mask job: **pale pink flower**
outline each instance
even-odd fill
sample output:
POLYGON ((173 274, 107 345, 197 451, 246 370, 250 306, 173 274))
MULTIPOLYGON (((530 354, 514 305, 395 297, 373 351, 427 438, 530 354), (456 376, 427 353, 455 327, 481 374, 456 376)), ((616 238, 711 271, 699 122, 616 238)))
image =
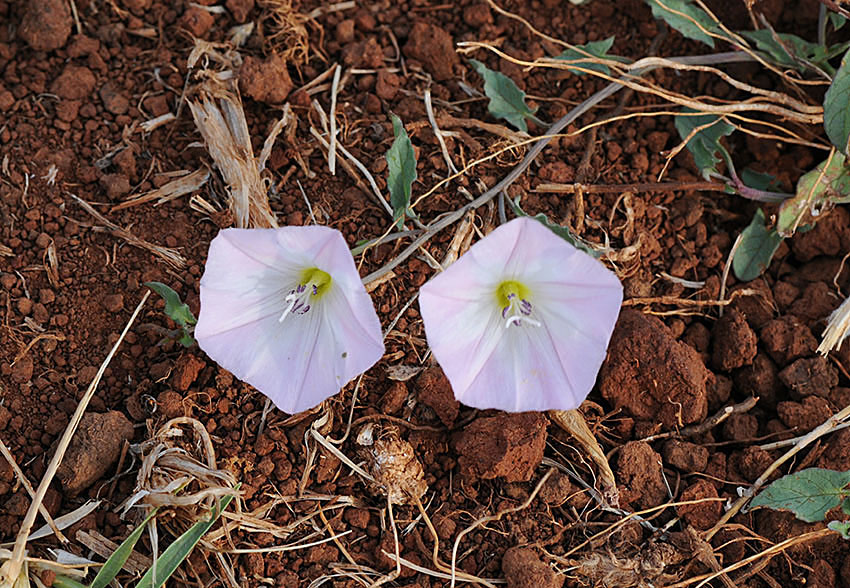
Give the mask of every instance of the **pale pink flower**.
POLYGON ((337 230, 320 226, 293 227, 271 229, 225 229, 212 241, 200 287, 200 314, 195 332, 199 346, 217 363, 266 395, 284 412, 295 413, 311 408, 336 393, 353 378, 367 370, 380 359, 384 351, 380 324, 370 298, 364 288, 345 240, 337 230))
POLYGON ((457 261, 422 287, 419 302, 428 342, 451 384, 457 399, 467 405, 483 409, 493 408, 511 411, 569 410, 578 407, 593 387, 617 318, 622 300, 622 287, 617 277, 594 258, 572 246, 535 219, 521 217, 504 224, 478 242, 457 261))

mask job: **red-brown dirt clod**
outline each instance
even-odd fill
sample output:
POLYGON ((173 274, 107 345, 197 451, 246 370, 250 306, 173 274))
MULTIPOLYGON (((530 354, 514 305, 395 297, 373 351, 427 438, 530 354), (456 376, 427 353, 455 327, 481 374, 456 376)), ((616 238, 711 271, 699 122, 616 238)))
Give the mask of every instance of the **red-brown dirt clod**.
POLYGON ((666 463, 671 466, 683 472, 703 472, 708 463, 709 457, 709 452, 707 448, 688 442, 674 439, 665 442, 662 448, 662 454, 666 463))
POLYGON ((760 333, 760 340, 766 350, 771 357, 780 367, 796 359, 813 354, 817 346, 817 341, 808 327, 804 325, 793 315, 785 315, 764 325, 760 333))
POLYGON ((733 309, 729 309, 716 323, 713 332, 712 368, 722 371, 728 371, 750 364, 757 353, 757 337, 747 322, 743 314, 733 309))
POLYGON ((661 456, 656 453, 647 442, 632 441, 623 446, 617 457, 616 477, 620 494, 621 504, 629 504, 641 509, 657 506, 665 502, 668 498, 668 493, 664 480, 661 456))
POLYGON ((502 477, 508 482, 517 482, 530 480, 536 468, 541 462, 545 446, 547 418, 540 413, 528 412, 515 414, 502 414, 492 417, 479 418, 470 424, 456 436, 454 443, 458 458, 461 474, 470 480, 502 477))
POLYGON ((421 62, 426 70, 433 75, 434 79, 438 81, 444 81, 453 77, 453 66, 458 63, 458 57, 455 51, 451 35, 441 28, 418 20, 413 26, 407 43, 403 49, 405 55, 410 58, 421 62))
POLYGON ((803 434, 810 431, 827 420, 834 413, 828 401, 816 394, 803 398, 801 402, 786 401, 777 403, 776 411, 783 424, 793 429, 796 434, 803 434))
POLYGON ((51 51, 63 47, 71 33, 72 19, 68 3, 64 0, 32 0, 26 4, 25 12, 18 31, 19 36, 29 44, 31 48, 37 51, 51 51))
POLYGON ((556 573, 552 568, 541 560, 536 551, 526 547, 512 547, 506 551, 502 559, 502 568, 508 588, 559 588, 563 585, 565 577, 556 573))
POLYGON ((800 359, 788 366, 779 373, 779 377, 783 384, 790 390, 792 398, 799 399, 814 394, 825 394, 838 384, 838 370, 828 359, 820 357, 800 359))
POLYGON ((693 504, 684 504, 677 507, 677 512, 682 519, 699 530, 706 530, 712 527, 719 519, 723 511, 723 501, 717 500, 718 496, 716 488, 712 483, 704 479, 700 479, 685 489, 679 497, 679 502, 700 501, 693 504))
POLYGON ((609 345, 608 356, 600 371, 599 382, 602 396, 617 409, 621 409, 634 418, 659 422, 667 429, 702 421, 708 415, 707 384, 713 376, 706 368, 699 355, 692 347, 676 340, 671 330, 659 319, 628 308, 622 312, 609 345))
POLYGON ((172 373, 170 380, 175 389, 181 392, 186 392, 195 381, 203 368, 207 366, 203 360, 192 354, 185 354, 178 360, 172 373))
POLYGON ((84 415, 57 471, 57 477, 60 481, 66 494, 72 497, 78 494, 107 473, 116 462, 120 454, 124 442, 132 440, 134 433, 133 424, 119 411, 110 411, 106 413, 89 413, 84 415))
POLYGON ((283 102, 293 88, 293 84, 289 75, 285 58, 278 54, 274 54, 265 59, 261 59, 251 56, 246 56, 239 72, 239 82, 242 92, 256 101, 271 104, 279 104, 283 102))
POLYGON ((441 422, 447 427, 451 427, 459 414, 460 404, 455 398, 450 383, 440 367, 434 366, 423 371, 416 379, 416 392, 419 400, 434 410, 441 422))

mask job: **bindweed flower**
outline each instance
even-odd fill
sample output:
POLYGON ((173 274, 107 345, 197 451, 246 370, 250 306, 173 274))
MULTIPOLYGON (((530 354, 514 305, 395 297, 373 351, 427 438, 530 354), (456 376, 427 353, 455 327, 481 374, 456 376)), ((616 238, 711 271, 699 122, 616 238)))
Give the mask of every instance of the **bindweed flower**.
POLYGON ((269 397, 283 412, 296 413, 311 408, 336 393, 354 377, 365 371, 380 359, 384 351, 380 324, 370 298, 364 288, 347 245, 339 232, 328 227, 306 226, 271 229, 225 229, 212 241, 200 287, 200 313, 195 333, 199 346, 216 362, 269 397))
POLYGON ((521 217, 504 224, 478 242, 456 262, 420 288, 420 307, 428 342, 451 384, 457 399, 472 407, 516 411, 569 410, 579 406, 593 386, 614 327, 622 300, 622 287, 616 275, 595 259, 572 246, 536 220, 521 217))

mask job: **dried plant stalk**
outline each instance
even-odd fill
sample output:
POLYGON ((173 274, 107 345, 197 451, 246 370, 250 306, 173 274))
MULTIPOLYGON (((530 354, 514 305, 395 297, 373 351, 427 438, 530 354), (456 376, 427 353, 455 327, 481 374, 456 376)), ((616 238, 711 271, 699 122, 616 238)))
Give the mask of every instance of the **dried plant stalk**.
POLYGON ((267 187, 260 174, 260 165, 254 154, 241 100, 237 94, 220 86, 214 87, 209 83, 200 101, 190 101, 189 105, 196 125, 204 139, 207 149, 227 184, 230 205, 237 227, 243 228, 254 227, 270 228, 277 227, 277 221, 269 206, 267 194, 267 187))
POLYGON ((548 413, 550 418, 563 429, 576 439, 599 469, 599 475, 602 486, 602 492, 606 503, 610 506, 619 507, 619 492, 616 485, 616 480, 605 455, 596 439, 587 424, 581 412, 574 410, 565 411, 553 410, 548 413))
POLYGON ((183 269, 186 265, 186 260, 175 250, 171 248, 155 245, 139 238, 134 235, 127 230, 117 225, 102 215, 89 204, 74 194, 70 194, 79 204, 103 226, 101 227, 93 227, 97 230, 105 230, 125 240, 131 245, 150 251, 167 263, 177 269, 183 269))

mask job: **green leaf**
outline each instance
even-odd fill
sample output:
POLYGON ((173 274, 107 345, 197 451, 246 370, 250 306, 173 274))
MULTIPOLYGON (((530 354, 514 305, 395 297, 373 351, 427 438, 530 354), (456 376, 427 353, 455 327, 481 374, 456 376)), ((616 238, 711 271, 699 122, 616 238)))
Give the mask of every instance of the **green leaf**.
POLYGON ((748 227, 743 231, 740 242, 732 262, 732 266, 736 277, 742 281, 750 281, 758 277, 769 265, 772 258, 783 239, 774 229, 767 230, 765 216, 761 209, 758 209, 748 227))
MULTIPOLYGON (((709 172, 716 172, 716 167, 720 160, 719 153, 726 151, 719 141, 721 137, 729 135, 734 131, 734 127, 718 116, 709 114, 703 115, 691 115, 674 117, 675 126, 682 140, 686 139, 696 129, 701 129, 688 140, 687 148, 692 153, 695 163, 707 180, 709 172)), ((681 111, 684 114, 697 112, 686 108, 681 111)))
POLYGON ((797 518, 806 522, 815 522, 824 520, 826 513, 840 504, 850 492, 846 488, 850 480, 850 471, 841 472, 820 468, 808 468, 793 474, 786 475, 772 483, 751 501, 751 507, 766 507, 776 510, 790 510, 797 518))
POLYGON ((689 0, 646 0, 652 9, 653 17, 662 20, 688 38, 703 42, 713 48, 715 46, 713 38, 704 31, 716 33, 721 32, 716 23, 712 17, 689 0))
POLYGON ((220 516, 222 511, 229 505, 235 495, 228 495, 222 499, 216 509, 212 512, 209 520, 197 522, 166 548, 156 561, 156 566, 151 567, 138 582, 135 588, 161 588, 178 567, 188 556, 200 540, 212 526, 220 516), (154 578, 154 567, 156 571, 156 578, 154 578))
POLYGON ((391 114, 394 135, 395 139, 391 147, 386 154, 386 158, 388 165, 388 188, 390 192, 390 200, 394 216, 394 221, 398 226, 402 225, 406 217, 415 217, 414 213, 409 209, 412 191, 412 185, 417 177, 415 153, 411 142, 402 122, 398 116, 391 114))
POLYGON ((846 514, 850 515, 850 497, 847 497, 842 504, 842 511, 846 514))
POLYGON ((838 533, 845 539, 850 539, 850 521, 832 521, 828 524, 828 528, 838 533))
POLYGON ((505 120, 521 131, 527 132, 526 118, 534 118, 535 109, 531 110, 525 102, 525 93, 516 86, 512 79, 501 73, 489 69, 482 63, 476 60, 469 60, 472 65, 484 80, 484 91, 489 99, 488 110, 494 117, 505 120))
POLYGON ((768 173, 760 172, 754 170, 750 168, 746 168, 741 172, 740 177, 741 181, 748 187, 763 191, 776 191, 779 187, 774 176, 768 173))
POLYGON ((830 12, 828 16, 834 30, 837 31, 839 30, 846 24, 847 20, 843 15, 834 12, 830 12))
POLYGON ((520 198, 518 197, 516 201, 506 198, 515 214, 519 216, 528 217, 532 218, 540 222, 559 236, 575 247, 596 258, 600 258, 604 252, 593 247, 588 243, 573 233, 567 228, 555 223, 551 222, 546 215, 542 213, 532 216, 526 213, 520 206, 520 198))
POLYGON ((132 532, 117 548, 103 565, 88 588, 105 588, 116 577, 131 554, 135 545, 141 536, 150 520, 156 515, 158 508, 155 508, 132 532))
POLYGON ((793 68, 802 73, 815 67, 820 68, 831 75, 834 68, 828 63, 831 58, 839 54, 846 49, 847 43, 827 47, 808 41, 796 35, 787 33, 776 33, 769 29, 760 29, 755 31, 740 31, 742 36, 755 43, 757 48, 771 61, 782 67, 793 68))
MULTIPOLYGON (((611 36, 601 41, 591 42, 578 46, 574 49, 568 49, 556 57, 556 59, 574 62, 583 69, 600 72, 606 75, 610 75, 610 69, 607 65, 590 61, 588 55, 601 59, 625 62, 628 60, 621 57, 608 55, 607 53, 614 43, 615 37, 611 36)), ((580 76, 586 73, 574 68, 566 68, 570 72, 580 76)))
POLYGON ((185 328, 196 324, 197 320, 189 308, 188 305, 182 302, 178 294, 168 286, 159 282, 152 281, 144 283, 165 300, 165 313, 178 324, 185 328))
POLYGON ((86 588, 86 586, 78 581, 60 574, 55 576, 52 586, 56 588, 86 588))
POLYGON ((798 179, 795 196, 784 201, 779 210, 776 230, 783 236, 790 236, 799 228, 813 224, 825 213, 837 204, 850 202, 850 171, 845 164, 845 155, 835 151, 832 156, 798 179))
POLYGON ((824 126, 828 137, 832 143, 843 154, 848 154, 848 140, 850 140, 850 50, 845 54, 825 95, 824 102, 824 126))

